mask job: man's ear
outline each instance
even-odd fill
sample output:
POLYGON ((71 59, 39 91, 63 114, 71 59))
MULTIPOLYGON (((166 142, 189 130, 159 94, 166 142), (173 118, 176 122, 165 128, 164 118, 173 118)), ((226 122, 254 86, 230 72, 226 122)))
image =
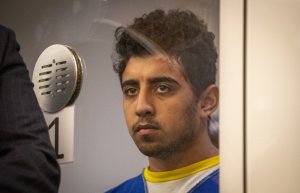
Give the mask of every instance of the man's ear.
POLYGON ((202 93, 198 102, 198 110, 200 117, 205 118, 206 118, 213 113, 216 109, 218 105, 219 95, 219 91, 218 87, 214 84, 209 86, 208 86, 202 93))

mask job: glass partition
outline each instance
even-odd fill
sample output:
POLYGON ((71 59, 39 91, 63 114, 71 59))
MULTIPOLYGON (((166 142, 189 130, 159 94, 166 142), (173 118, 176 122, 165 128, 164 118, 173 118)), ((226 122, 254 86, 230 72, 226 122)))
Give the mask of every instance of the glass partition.
MULTIPOLYGON (((62 175, 60 193, 103 192, 127 179, 140 173, 148 164, 148 158, 141 154, 128 133, 123 111, 123 95, 118 76, 113 70, 112 56, 115 42, 114 32, 118 27, 130 25, 135 17, 139 17, 156 9, 161 9, 165 11, 172 9, 189 10, 207 23, 207 27, 214 35, 214 42, 219 56, 219 40, 220 34, 219 30, 220 2, 216 0, 167 0, 163 1, 157 0, 76 0, 51 1, 29 0, 25 1, 12 0, 0 2, 0 23, 14 30, 21 47, 21 53, 27 65, 31 76, 38 57, 44 49, 53 44, 61 44, 70 46, 78 52, 86 64, 86 77, 79 97, 75 105, 75 123, 74 162, 61 165, 62 175)), ((217 109, 210 117, 210 137, 215 145, 219 147, 219 110, 217 109)), ((217 75, 219 72, 219 59, 217 59, 217 75)), ((219 79, 218 74, 216 84, 218 85, 219 79)))

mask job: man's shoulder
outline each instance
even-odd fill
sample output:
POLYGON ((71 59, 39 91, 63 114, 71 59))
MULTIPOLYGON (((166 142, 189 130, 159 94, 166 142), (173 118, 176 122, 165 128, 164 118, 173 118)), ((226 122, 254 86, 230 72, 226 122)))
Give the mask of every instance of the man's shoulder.
POLYGON ((2 31, 6 33, 9 31, 9 28, 6 27, 0 24, 0 31, 2 31))
POLYGON ((9 33, 10 34, 14 34, 14 31, 7 27, 0 24, 0 31, 1 37, 0 35, 1 39, 5 39, 6 41, 6 39, 9 33))
POLYGON ((219 193, 219 169, 217 169, 217 170, 210 174, 205 178, 198 183, 190 192, 195 193, 201 192, 202 193, 219 193))
POLYGON ((132 178, 125 181, 119 185, 111 189, 104 193, 124 193, 122 192, 131 193, 140 193, 144 192, 144 188, 145 189, 143 176, 144 175, 140 174, 137 176, 132 178))

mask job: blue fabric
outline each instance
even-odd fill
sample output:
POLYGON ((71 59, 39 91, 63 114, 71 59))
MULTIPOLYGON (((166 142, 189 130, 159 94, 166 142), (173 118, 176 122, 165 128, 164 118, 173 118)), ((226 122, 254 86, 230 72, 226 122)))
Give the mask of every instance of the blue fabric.
POLYGON ((219 193, 219 169, 209 175, 198 183, 194 188, 189 191, 189 193, 219 193))
MULTIPOLYGON (((106 192, 107 193, 147 193, 147 188, 144 181, 143 174, 141 174, 124 182, 118 186, 106 192)), ((219 170, 216 170, 216 171, 212 173, 205 178, 197 184, 194 188, 189 191, 189 193, 219 193, 219 170)))
POLYGON ((144 181, 143 174, 141 174, 124 182, 118 186, 106 192, 107 193, 140 193, 144 193, 148 191, 146 189, 145 191, 146 185, 144 183, 144 181))

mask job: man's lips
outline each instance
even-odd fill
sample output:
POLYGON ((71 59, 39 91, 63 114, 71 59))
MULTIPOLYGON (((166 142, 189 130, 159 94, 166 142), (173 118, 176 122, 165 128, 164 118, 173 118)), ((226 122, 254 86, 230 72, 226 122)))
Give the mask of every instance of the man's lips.
POLYGON ((134 132, 136 133, 141 131, 150 130, 159 130, 159 127, 153 124, 139 124, 135 127, 134 128, 134 132))

